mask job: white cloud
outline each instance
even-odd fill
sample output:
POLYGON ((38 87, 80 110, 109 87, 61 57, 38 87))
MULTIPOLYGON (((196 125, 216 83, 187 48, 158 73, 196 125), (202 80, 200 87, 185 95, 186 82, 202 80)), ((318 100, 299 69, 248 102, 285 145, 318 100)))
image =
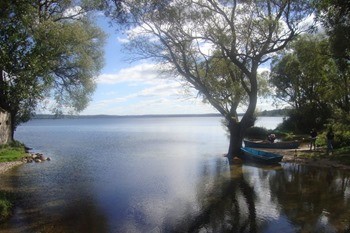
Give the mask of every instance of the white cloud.
POLYGON ((183 89, 180 83, 176 82, 162 82, 160 83, 155 85, 148 88, 144 89, 136 94, 135 96, 140 97, 154 97, 159 96, 166 97, 175 96, 180 97, 184 95, 183 89))
POLYGON ((117 40, 118 43, 125 44, 130 42, 131 41, 127 38, 124 38, 118 37, 117 40))
POLYGON ((79 6, 76 6, 69 8, 64 11, 63 14, 64 17, 72 17, 74 19, 79 19, 85 16, 86 14, 86 12, 82 9, 83 8, 79 6))
POLYGON ((146 83, 153 82, 158 79, 162 76, 159 70, 155 64, 145 63, 130 67, 119 70, 117 73, 104 74, 100 75, 97 79, 97 83, 102 84, 113 84, 122 83, 137 84, 138 82, 142 83, 146 83))

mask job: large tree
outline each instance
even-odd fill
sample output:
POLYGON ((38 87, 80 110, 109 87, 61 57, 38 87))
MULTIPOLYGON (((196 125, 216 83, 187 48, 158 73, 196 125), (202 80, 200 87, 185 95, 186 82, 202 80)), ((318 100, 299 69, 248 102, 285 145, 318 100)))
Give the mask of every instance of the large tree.
POLYGON ((29 119, 35 111, 38 104, 45 100, 55 100, 56 104, 51 106, 52 110, 59 112, 68 110, 79 111, 85 108, 95 87, 94 79, 102 67, 103 55, 102 48, 104 36, 100 29, 95 26, 91 20, 88 12, 91 8, 93 0, 89 2, 89 7, 84 7, 84 1, 79 1, 80 5, 75 5, 74 1, 66 0, 57 1, 47 0, 2 0, 0 4, 0 68, 1 72, 0 85, 0 107, 11 113, 12 123, 12 136, 17 125, 29 119))
POLYGON ((280 54, 273 59, 271 66, 270 80, 275 88, 276 94, 276 98, 282 100, 291 105, 293 109, 290 113, 290 118, 287 120, 294 125, 292 130, 298 130, 302 132, 308 132, 313 128, 322 128, 331 115, 331 110, 337 102, 341 101, 339 94, 344 87, 337 82, 338 74, 338 70, 334 60, 330 55, 329 48, 328 38, 308 34, 299 37, 295 42, 291 43, 288 50, 280 54))
POLYGON ((340 110, 343 114, 344 118, 348 116, 350 112, 350 40, 350 2, 341 0, 315 0, 318 11, 317 17, 322 23, 328 36, 329 36, 329 41, 331 54, 337 65, 339 70, 337 81, 342 87, 342 88, 338 90, 339 100, 337 103, 340 110))
POLYGON ((115 20, 118 15, 119 22, 132 28, 129 32, 131 41, 128 47, 137 58, 150 58, 171 69, 200 93, 202 97, 221 113, 227 121, 227 126, 230 133, 230 143, 228 154, 230 159, 239 154, 245 130, 254 124, 254 112, 257 106, 258 90, 258 68, 276 52, 285 48, 287 44, 306 28, 301 26, 301 21, 307 17, 310 13, 308 1, 298 0, 263 1, 257 0, 244 1, 232 0, 219 1, 215 0, 174 0, 170 1, 148 0, 135 0, 131 1, 123 1, 122 8, 116 7, 114 12, 110 7, 108 12, 115 20), (246 112, 240 120, 237 115, 237 110, 240 105, 246 105, 246 112))

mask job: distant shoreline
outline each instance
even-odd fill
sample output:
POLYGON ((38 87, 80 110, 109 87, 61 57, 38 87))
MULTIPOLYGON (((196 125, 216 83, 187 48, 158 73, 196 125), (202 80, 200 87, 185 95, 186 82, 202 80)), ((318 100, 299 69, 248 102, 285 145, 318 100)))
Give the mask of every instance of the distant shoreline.
POLYGON ((107 115, 103 114, 91 115, 58 115, 60 116, 45 114, 39 114, 31 118, 34 119, 65 119, 65 118, 69 119, 82 118, 80 119, 89 118, 154 118, 175 117, 221 117, 221 115, 219 114, 214 113, 212 114, 155 114, 135 115, 107 115))
MULTIPOLYGON (((134 115, 107 115, 103 114, 91 115, 60 115, 40 114, 36 115, 31 119, 78 119, 99 118, 164 118, 179 117, 177 118, 186 117, 222 117, 222 115, 218 113, 211 113, 209 114, 156 114, 134 115)), ((275 113, 268 113, 264 111, 258 114, 258 117, 285 117, 286 115, 279 113, 281 112, 275 113)), ((240 117, 244 115, 243 113, 239 113, 238 116, 240 117)))

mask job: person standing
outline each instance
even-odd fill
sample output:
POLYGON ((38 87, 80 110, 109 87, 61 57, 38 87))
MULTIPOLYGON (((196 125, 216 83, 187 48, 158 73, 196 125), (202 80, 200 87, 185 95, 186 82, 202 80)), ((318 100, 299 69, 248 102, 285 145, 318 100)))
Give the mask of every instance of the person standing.
POLYGON ((311 137, 310 142, 310 149, 311 151, 313 146, 315 151, 316 150, 316 146, 317 132, 315 129, 312 129, 310 133, 310 139, 311 137))
POLYGON ((276 135, 274 134, 269 134, 267 139, 270 143, 274 143, 275 139, 276 139, 276 135))
POLYGON ((334 135, 332 128, 330 127, 326 135, 327 139, 327 154, 331 153, 332 155, 333 151, 333 147, 334 135))

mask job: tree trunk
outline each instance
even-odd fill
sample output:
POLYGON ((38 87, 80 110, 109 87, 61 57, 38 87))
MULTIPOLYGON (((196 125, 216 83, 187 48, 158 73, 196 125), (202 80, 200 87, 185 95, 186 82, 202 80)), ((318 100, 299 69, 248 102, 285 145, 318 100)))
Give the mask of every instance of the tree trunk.
POLYGON ((10 120, 9 118, 10 122, 10 124, 11 130, 10 128, 11 132, 11 142, 12 142, 16 141, 14 139, 14 133, 16 128, 15 121, 15 113, 14 115, 11 111, 10 116, 10 120))
POLYGON ((227 156, 230 162, 235 157, 239 156, 241 152, 242 143, 244 136, 245 133, 248 128, 254 126, 255 120, 254 113, 257 101, 257 95, 258 94, 254 93, 250 95, 250 103, 248 109, 239 123, 238 120, 234 119, 234 120, 230 118, 229 120, 228 129, 230 133, 230 141, 229 148, 227 156))
POLYGON ((237 122, 231 121, 228 126, 229 131, 230 135, 230 140, 228 152, 227 156, 230 162, 234 157, 238 157, 240 153, 240 150, 242 146, 242 144, 245 128, 243 131, 241 125, 239 122, 237 122))

